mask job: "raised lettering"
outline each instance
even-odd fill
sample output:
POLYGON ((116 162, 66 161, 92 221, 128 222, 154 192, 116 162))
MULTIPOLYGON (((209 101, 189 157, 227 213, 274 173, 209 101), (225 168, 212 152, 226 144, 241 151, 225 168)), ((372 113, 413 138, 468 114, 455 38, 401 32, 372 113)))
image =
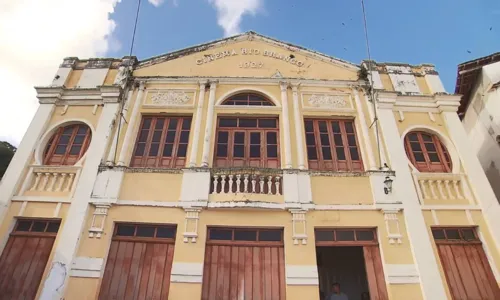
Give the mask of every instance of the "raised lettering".
POLYGON ((260 55, 260 50, 258 49, 254 49, 254 54, 256 55, 260 55))
POLYGON ((248 53, 247 54, 247 49, 245 48, 241 48, 241 52, 243 55, 247 55, 248 53))
POLYGON ((221 58, 221 53, 216 53, 215 56, 216 60, 217 59, 221 58))
POLYGON ((203 60, 201 59, 197 59, 196 62, 197 65, 199 65, 203 64, 203 60))
POLYGON ((232 48, 231 54, 232 56, 237 55, 237 52, 233 49, 232 48))
POLYGON ((303 62, 297 61, 297 66, 301 67, 305 64, 303 62))

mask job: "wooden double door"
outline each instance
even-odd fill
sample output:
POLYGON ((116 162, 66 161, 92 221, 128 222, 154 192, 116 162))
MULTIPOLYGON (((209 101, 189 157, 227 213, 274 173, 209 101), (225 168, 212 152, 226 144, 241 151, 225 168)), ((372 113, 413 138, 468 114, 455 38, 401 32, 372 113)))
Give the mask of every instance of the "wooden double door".
POLYGON ((172 226, 143 224, 119 224, 115 227, 114 236, 111 245, 100 290, 99 300, 142 299, 167 300, 170 286, 170 278, 173 259, 176 228, 172 226))
POLYGON ((39 286, 61 222, 57 220, 27 219, 19 219, 16 224, 0 257, 0 300, 30 300, 35 298, 39 286))
POLYGON ((495 300, 500 299, 500 290, 493 273, 485 253, 481 242, 479 239, 475 228, 470 227, 462 228, 442 228, 434 227, 432 232, 439 254, 441 262, 447 281, 451 296, 455 300, 495 300))
POLYGON ((285 300, 285 270, 283 240, 283 233, 281 229, 220 228, 209 228, 205 254, 202 293, 202 300, 250 299, 259 300, 285 300))
MULTIPOLYGON (((389 300, 383 269, 383 267, 375 228, 322 228, 315 230, 315 237, 317 249, 325 247, 341 248, 350 252, 350 254, 354 254, 353 248, 359 250, 359 256, 349 255, 345 258, 349 260, 341 263, 348 266, 342 270, 351 274, 335 274, 339 277, 364 283, 367 282, 370 299, 375 300, 389 300), (358 269, 358 272, 352 272, 348 269, 358 269), (352 273, 357 273, 354 277, 352 273), (363 266, 359 267, 360 263, 363 266)), ((320 283, 320 287, 325 296, 329 294, 331 284, 338 281, 329 281, 327 277, 331 277, 329 273, 336 267, 323 267, 318 256, 318 271, 320 283)), ((359 290, 359 284, 354 291, 360 294, 365 290, 359 290)), ((338 258, 334 265, 339 263, 338 258)), ((328 260, 328 258, 323 258, 323 260, 328 260)), ((321 251, 317 250, 317 254, 321 251)), ((342 291, 342 283, 340 283, 342 291)))

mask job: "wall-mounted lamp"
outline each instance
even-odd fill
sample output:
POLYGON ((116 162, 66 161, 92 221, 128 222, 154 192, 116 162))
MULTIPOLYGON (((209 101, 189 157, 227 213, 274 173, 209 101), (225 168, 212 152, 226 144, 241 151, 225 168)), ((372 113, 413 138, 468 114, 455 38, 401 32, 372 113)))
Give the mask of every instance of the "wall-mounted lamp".
POLYGON ((384 181, 384 190, 385 194, 388 194, 392 192, 392 186, 393 180, 388 176, 387 176, 384 181))

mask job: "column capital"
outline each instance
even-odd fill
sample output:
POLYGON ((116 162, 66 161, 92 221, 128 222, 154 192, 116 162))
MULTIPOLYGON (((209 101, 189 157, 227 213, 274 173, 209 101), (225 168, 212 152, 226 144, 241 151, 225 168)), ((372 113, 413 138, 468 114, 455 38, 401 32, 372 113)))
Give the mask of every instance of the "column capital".
POLYGON ((199 81, 198 83, 200 87, 200 89, 205 88, 209 81, 207 80, 203 80, 205 81, 199 81))
POLYGON ((141 80, 142 81, 136 81, 135 83, 135 87, 138 87, 140 91, 141 90, 144 90, 145 88, 145 81, 141 80))
POLYGON ((218 80, 209 80, 208 83, 210 84, 210 88, 211 90, 215 89, 217 85, 219 82, 218 80))
POLYGON ((289 85, 289 82, 284 81, 280 81, 279 84, 280 84, 280 88, 282 92, 286 91, 289 85))

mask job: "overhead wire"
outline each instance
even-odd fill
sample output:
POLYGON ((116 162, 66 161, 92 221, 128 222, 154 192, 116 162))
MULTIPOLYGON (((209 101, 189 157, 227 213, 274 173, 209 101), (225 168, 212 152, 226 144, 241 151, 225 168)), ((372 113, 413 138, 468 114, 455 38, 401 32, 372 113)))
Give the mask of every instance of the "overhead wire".
POLYGON ((361 0, 361 2, 363 17, 364 29, 366 46, 368 58, 368 73, 369 83, 370 91, 369 89, 370 101, 372 102, 374 114, 374 119, 370 127, 370 128, 375 124, 375 128, 377 147, 378 155, 379 169, 382 169, 382 162, 380 142, 379 125, 375 97, 374 92, 373 79, 372 66, 372 62, 370 48, 368 33, 368 27, 367 23, 366 10, 364 0, 361 0))
MULTIPOLYGON (((123 97, 128 97, 128 93, 129 87, 127 87, 127 93, 124 92, 122 95, 122 98, 119 119, 116 137, 116 141, 114 154, 113 163, 116 164, 117 155, 118 149, 119 139, 121 131, 122 120, 122 118, 125 123, 126 121, 125 117, 123 114, 126 98, 123 102, 123 97)), ((141 4, 141 0, 138 0, 133 30, 129 54, 128 56, 131 57, 133 52, 134 45, 139 16, 141 4)), ((131 66, 126 65, 127 71, 126 76, 124 80, 127 84, 129 78, 130 72, 131 71, 127 69, 131 66)))

